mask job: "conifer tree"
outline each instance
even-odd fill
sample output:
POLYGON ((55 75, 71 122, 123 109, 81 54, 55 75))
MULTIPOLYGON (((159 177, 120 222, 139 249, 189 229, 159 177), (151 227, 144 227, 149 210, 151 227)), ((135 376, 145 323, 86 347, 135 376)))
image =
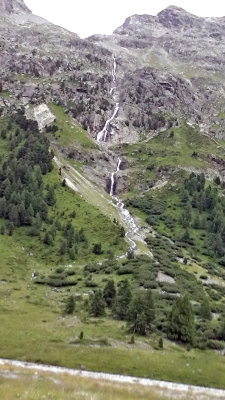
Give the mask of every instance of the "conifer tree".
POLYGON ((124 320, 126 319, 131 299, 131 291, 129 282, 126 280, 122 281, 121 281, 119 286, 115 300, 114 309, 115 314, 119 319, 124 320))
POLYGON ((155 317, 155 314, 153 301, 151 291, 147 290, 146 292, 142 292, 139 290, 134 296, 131 301, 129 307, 127 318, 129 324, 131 328, 132 332, 144 335, 151 330, 151 324, 155 317))
POLYGON ((103 294, 107 307, 112 307, 116 294, 116 292, 115 285, 113 280, 111 280, 107 282, 104 289, 103 294))
POLYGON ((188 344, 193 345, 195 336, 195 326, 194 317, 191 305, 189 299, 187 295, 177 299, 174 304, 169 318, 168 336, 173 340, 188 344))
POLYGON ((212 318, 212 316, 209 302, 207 298, 204 298, 204 299, 201 304, 200 311, 200 315, 203 320, 211 320, 212 318))
POLYGON ((66 301, 65 312, 67 314, 72 314, 74 312, 75 306, 75 300, 73 295, 72 295, 68 297, 66 301))
POLYGON ((102 292, 101 290, 98 290, 91 296, 90 301, 90 314, 94 317, 96 317, 103 316, 105 312, 105 303, 102 292))

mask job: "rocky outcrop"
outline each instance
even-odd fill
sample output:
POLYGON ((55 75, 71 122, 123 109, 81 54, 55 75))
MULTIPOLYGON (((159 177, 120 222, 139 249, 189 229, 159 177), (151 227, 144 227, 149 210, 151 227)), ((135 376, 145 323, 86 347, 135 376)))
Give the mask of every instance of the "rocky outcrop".
POLYGON ((1 0, 0 27, 0 86, 3 90, 8 92, 7 100, 0 96, 0 105, 3 113, 12 110, 31 104, 35 106, 50 102, 66 106, 68 112, 82 124, 84 128, 95 136, 99 128, 104 122, 113 106, 109 91, 111 79, 111 53, 103 48, 99 48, 87 41, 81 39, 75 34, 67 31, 31 14, 22 1, 1 0))
POLYGON ((20 13, 31 13, 31 12, 27 6, 25 4, 23 0, 0 0, 0 9, 1 13, 5 14, 20 13))
POLYGON ((157 17, 156 18, 160 24, 161 24, 167 28, 174 28, 178 30, 183 30, 190 29, 194 28, 201 29, 201 25, 203 21, 204 23, 204 18, 201 18, 187 12, 183 9, 175 6, 169 6, 164 10, 158 13, 157 17))
POLYGON ((51 112, 47 105, 45 104, 41 104, 38 106, 36 106, 27 110, 26 112, 26 116, 28 119, 32 119, 36 121, 37 121, 40 132, 41 131, 46 127, 50 125, 55 119, 55 117, 51 112))

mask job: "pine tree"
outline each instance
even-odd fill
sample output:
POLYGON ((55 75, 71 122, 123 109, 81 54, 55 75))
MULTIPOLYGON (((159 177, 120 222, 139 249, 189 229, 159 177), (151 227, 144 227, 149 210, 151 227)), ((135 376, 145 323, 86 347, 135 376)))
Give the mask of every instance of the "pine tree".
POLYGON ((114 309, 115 314, 119 319, 124 320, 126 319, 131 299, 131 291, 129 282, 126 280, 122 281, 121 281, 115 298, 114 309))
POLYGON ((132 332, 137 333, 144 336, 147 332, 151 331, 151 324, 155 317, 154 306, 150 289, 145 292, 140 291, 135 294, 130 303, 127 318, 129 324, 132 332))
POLYGON ((102 248, 102 247, 101 243, 96 243, 95 245, 94 243, 93 249, 93 253, 97 255, 99 255, 103 253, 102 248))
POLYGON ((1 132, 1 137, 2 139, 6 139, 7 135, 7 133, 5 129, 4 128, 1 132))
POLYGON ((116 292, 115 285, 113 280, 111 280, 106 283, 103 293, 103 296, 105 300, 107 307, 112 307, 116 294, 116 292))
POLYGON ((186 204, 189 200, 189 198, 188 191, 184 188, 182 188, 181 191, 180 195, 181 197, 181 202, 182 204, 186 204))
POLYGON ((52 245, 53 243, 53 237, 51 233, 47 231, 44 236, 44 243, 48 245, 52 245))
POLYGON ((34 212, 32 204, 30 204, 27 210, 26 215, 26 224, 28 225, 32 225, 33 220, 34 216, 34 212))
POLYGON ((0 217, 4 217, 6 216, 7 206, 6 199, 7 198, 4 197, 0 198, 0 217))
POLYGON ((90 301, 90 314, 94 317, 96 317, 103 316, 105 312, 105 301, 101 290, 98 290, 91 296, 90 301))
POLYGON ((169 320, 168 335, 172 340, 176 340, 180 342, 188 344, 193 345, 195 336, 195 326, 194 317, 191 305, 189 299, 187 295, 177 299, 173 305, 169 320))
POLYGON ((209 302, 207 298, 204 298, 204 299, 201 304, 200 311, 200 315, 203 320, 211 320, 212 318, 212 316, 209 302))
POLYGON ((77 250, 77 246, 75 245, 73 245, 72 248, 69 249, 69 256, 71 260, 75 260, 76 258, 77 250))
POLYGON ((198 213, 195 217, 192 225, 194 229, 200 229, 200 224, 201 226, 200 222, 200 218, 198 213))
POLYGON ((14 225, 15 226, 19 226, 19 218, 18 207, 16 205, 12 205, 11 209, 10 207, 9 215, 9 219, 14 225))
POLYGON ((65 312, 67 314, 72 314, 74 312, 75 306, 75 300, 73 295, 72 295, 68 297, 66 301, 65 312))
POLYGON ((10 222, 8 226, 8 235, 11 236, 13 235, 14 227, 14 226, 13 222, 10 222))
POLYGON ((59 252, 60 255, 63 255, 67 253, 67 244, 66 240, 62 240, 60 245, 59 252))
POLYGON ((48 189, 46 197, 46 201, 49 206, 51 206, 55 204, 56 200, 54 189, 51 185, 48 189))
POLYGON ((125 237, 125 232, 126 234, 125 230, 123 226, 121 226, 120 229, 120 237, 125 237))

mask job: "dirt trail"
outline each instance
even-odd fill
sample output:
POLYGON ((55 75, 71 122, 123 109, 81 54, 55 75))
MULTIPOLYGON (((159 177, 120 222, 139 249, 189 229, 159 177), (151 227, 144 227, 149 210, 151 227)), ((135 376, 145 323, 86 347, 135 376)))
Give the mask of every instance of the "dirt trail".
POLYGON ((30 363, 22 361, 4 359, 0 359, 0 367, 9 367, 9 378, 10 376, 10 367, 41 372, 52 373, 58 375, 66 374, 71 376, 75 376, 98 380, 111 381, 109 382, 132 384, 139 385, 151 388, 155 391, 171 399, 180 399, 185 398, 192 399, 205 400, 214 399, 225 400, 225 390, 190 385, 142 378, 104 373, 71 369, 67 368, 41 364, 30 363))

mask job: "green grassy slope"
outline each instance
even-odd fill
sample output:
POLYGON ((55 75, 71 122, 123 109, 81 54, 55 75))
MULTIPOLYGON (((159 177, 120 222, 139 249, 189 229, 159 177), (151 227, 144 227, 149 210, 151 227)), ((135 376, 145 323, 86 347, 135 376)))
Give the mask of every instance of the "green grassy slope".
MULTIPOLYGON (((52 247, 43 243, 43 238, 48 226, 43 224, 39 237, 28 237, 28 227, 16 228, 12 237, 6 233, 0 236, 0 305, 2 320, 0 327, 0 356, 74 367, 79 367, 82 363, 87 369, 120 373, 219 387, 224 387, 224 360, 222 355, 217 354, 211 350, 189 350, 164 339, 164 349, 159 351, 157 334, 161 330, 163 336, 167 318, 173 301, 172 296, 175 290, 169 285, 156 283, 155 279, 159 270, 176 275, 176 291, 181 292, 186 290, 194 296, 196 310, 198 310, 202 298, 207 292, 199 279, 205 268, 205 259, 196 260, 188 247, 183 250, 160 238, 162 235, 173 236, 163 221, 153 227, 161 235, 155 239, 149 236, 148 247, 153 250, 154 260, 139 258, 135 260, 115 260, 113 256, 124 254, 128 246, 120 233, 120 227, 114 223, 108 198, 104 199, 101 192, 91 197, 88 185, 80 175, 81 171, 79 167, 73 171, 68 163, 68 174, 72 174, 82 194, 77 193, 62 185, 57 166, 49 173, 44 176, 44 186, 54 186, 56 202, 49 210, 49 218, 52 224, 59 222, 63 225, 71 221, 76 233, 82 229, 87 240, 79 244, 75 260, 71 260, 67 255, 58 253, 62 238, 57 230, 52 247), (134 289, 143 282, 152 288, 157 308, 156 333, 146 337, 137 336, 133 345, 126 323, 112 318, 112 314, 108 309, 105 316, 93 319, 88 312, 87 299, 92 289, 104 287, 107 279, 114 279, 116 284, 126 277, 134 289), (74 315, 68 316, 64 314, 66 300, 70 294, 75 296, 76 302, 74 315), (56 287, 52 280, 62 281, 65 277, 74 284, 63 287, 56 287), (92 250, 95 243, 102 243, 103 254, 95 255, 92 250), (189 265, 179 264, 175 256, 189 257, 190 261, 189 265), (168 298, 160 296, 161 290, 169 294, 168 298), (79 339, 80 332, 84 332, 84 340, 79 339), (31 279, 34 270, 37 278, 31 279), (104 208, 104 215, 99 211, 104 208), (104 204, 99 203, 101 197, 104 204)), ((214 142, 188 127, 173 129, 174 135, 169 131, 146 143, 141 143, 125 147, 124 154, 130 162, 131 182, 130 192, 125 195, 131 198, 139 192, 137 182, 151 185, 160 178, 160 167, 174 167, 182 163, 186 166, 209 168, 207 154, 211 153, 223 157, 223 151, 214 142), (193 153, 198 148, 198 156, 193 158, 193 153)), ((87 136, 69 129, 70 122, 61 110, 53 106, 52 110, 57 113, 58 143, 68 146, 72 142, 80 148, 91 149, 96 147, 87 136)), ((172 215, 181 213, 176 195, 169 187, 173 187, 185 174, 178 172, 169 179, 171 186, 166 186, 154 195, 156 203, 162 201, 166 196, 172 215)), ((146 213, 140 208, 130 206, 150 232, 151 228, 146 222, 146 213)), ((1 163, 5 160, 8 154, 7 141, 0 138, 0 151, 1 163)), ((221 313, 224 295, 220 293, 220 298, 214 302, 211 296, 215 312, 221 313)), ((1 119, 1 128, 6 127, 8 122, 1 119)), ((218 322, 213 320, 211 325, 217 328, 218 322)), ((57 148, 56 138, 49 135, 57 148)), ((179 234, 179 227, 175 224, 175 230, 179 234)), ((6 224, 1 218, 0 225, 6 224)), ((66 162, 65 158, 60 162, 66 162)))
POLYGON ((130 191, 134 191, 138 181, 139 182, 146 185, 146 189, 151 187, 158 178, 169 169, 186 169, 190 168, 205 172, 212 167, 212 163, 209 157, 211 155, 224 159, 224 147, 222 142, 218 142, 200 132, 198 127, 191 127, 184 123, 179 127, 174 127, 161 133, 152 139, 141 141, 135 144, 118 148, 118 151, 129 160, 131 181, 130 191))

